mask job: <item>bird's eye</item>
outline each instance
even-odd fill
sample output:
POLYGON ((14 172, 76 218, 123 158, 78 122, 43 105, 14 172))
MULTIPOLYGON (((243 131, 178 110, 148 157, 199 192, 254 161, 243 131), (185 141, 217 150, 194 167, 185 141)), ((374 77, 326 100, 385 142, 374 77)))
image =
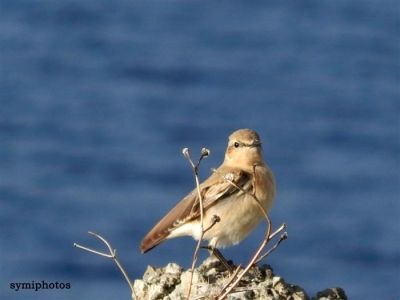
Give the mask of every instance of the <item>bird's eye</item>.
POLYGON ((241 145, 237 142, 235 142, 234 145, 235 148, 237 148, 241 145))

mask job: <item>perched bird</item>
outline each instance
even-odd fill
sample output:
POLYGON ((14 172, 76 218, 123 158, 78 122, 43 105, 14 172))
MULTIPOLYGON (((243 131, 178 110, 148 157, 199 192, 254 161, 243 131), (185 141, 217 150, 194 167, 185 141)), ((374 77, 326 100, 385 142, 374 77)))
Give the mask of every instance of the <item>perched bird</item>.
MULTIPOLYGON (((229 138, 224 161, 210 177, 200 184, 200 190, 202 197, 204 215, 203 224, 203 229, 210 228, 204 233, 203 240, 208 241, 209 249, 215 249, 237 244, 249 234, 264 217, 259 205, 252 195, 254 195, 267 213, 270 209, 275 195, 275 182, 273 174, 263 160, 260 136, 253 129, 241 129, 232 133, 229 138), (218 216, 220 221, 215 224, 214 216, 218 216)), ((195 189, 185 197, 150 230, 141 243, 140 250, 144 253, 150 250, 165 240, 185 236, 192 236, 196 241, 201 237, 200 208, 197 189, 195 189)))

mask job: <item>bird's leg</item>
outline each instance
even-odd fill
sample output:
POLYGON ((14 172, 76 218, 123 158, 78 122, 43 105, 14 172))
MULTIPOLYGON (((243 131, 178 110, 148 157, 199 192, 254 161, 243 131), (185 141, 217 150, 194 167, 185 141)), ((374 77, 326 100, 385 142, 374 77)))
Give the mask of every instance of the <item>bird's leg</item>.
POLYGON ((217 248, 210 246, 204 246, 200 248, 206 249, 209 251, 210 255, 214 255, 224 266, 231 274, 235 271, 235 268, 232 267, 222 254, 217 248))
POLYGON ((232 267, 222 254, 217 248, 212 248, 212 254, 219 259, 219 260, 231 274, 235 271, 235 268, 232 267))

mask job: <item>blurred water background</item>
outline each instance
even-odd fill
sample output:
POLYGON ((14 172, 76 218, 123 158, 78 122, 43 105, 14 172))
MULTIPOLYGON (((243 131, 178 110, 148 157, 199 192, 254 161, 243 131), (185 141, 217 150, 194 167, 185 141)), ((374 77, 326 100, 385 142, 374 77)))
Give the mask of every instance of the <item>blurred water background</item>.
MULTIPOLYGON (((101 248, 101 244, 86 234, 88 230, 99 232, 111 241, 132 278, 140 278, 148 264, 161 266, 173 261, 188 267, 195 244, 188 237, 168 242, 143 256, 137 250, 141 238, 156 221, 194 186, 192 173, 181 153, 182 147, 190 147, 195 156, 204 145, 213 153, 202 165, 201 176, 203 180, 222 160, 228 134, 235 129, 246 127, 256 129, 263 138, 265 157, 277 177, 278 193, 271 215, 274 225, 288 223, 289 239, 265 261, 290 282, 302 285, 310 295, 323 288, 342 286, 351 299, 399 299, 400 258, 399 121, 400 110, 399 95, 399 1, 136 1, 54 0, 28 1, 1 0, 0 5, 0 198, 1 299, 129 299, 129 290, 120 273, 111 261, 72 248, 74 241, 101 248), (71 290, 24 291, 16 292, 9 288, 9 282, 33 281, 71 282, 71 290)), ((245 263, 265 232, 263 224, 245 242, 224 252, 237 263, 245 263)))

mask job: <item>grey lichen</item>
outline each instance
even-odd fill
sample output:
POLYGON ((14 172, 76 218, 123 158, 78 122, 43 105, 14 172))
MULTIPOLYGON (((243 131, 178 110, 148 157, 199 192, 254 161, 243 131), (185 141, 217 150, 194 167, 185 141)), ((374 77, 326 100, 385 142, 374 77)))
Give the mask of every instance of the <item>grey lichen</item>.
MULTIPOLYGON (((260 267, 254 267, 245 275, 240 283, 227 298, 229 300, 253 300, 257 299, 270 300, 347 300, 344 290, 340 288, 336 288, 326 289, 318 293, 312 298, 308 296, 304 290, 299 286, 287 283, 284 279, 274 274, 272 268, 268 265, 264 265, 260 267)), ((138 300, 186 300, 190 282, 191 274, 191 270, 184 270, 177 264, 171 263, 162 268, 154 268, 150 266, 147 269, 142 280, 134 280, 134 286, 135 293, 138 300)), ((230 274, 218 260, 213 257, 208 257, 199 267, 194 270, 192 286, 190 299, 216 299, 216 298, 229 280, 230 274)))

